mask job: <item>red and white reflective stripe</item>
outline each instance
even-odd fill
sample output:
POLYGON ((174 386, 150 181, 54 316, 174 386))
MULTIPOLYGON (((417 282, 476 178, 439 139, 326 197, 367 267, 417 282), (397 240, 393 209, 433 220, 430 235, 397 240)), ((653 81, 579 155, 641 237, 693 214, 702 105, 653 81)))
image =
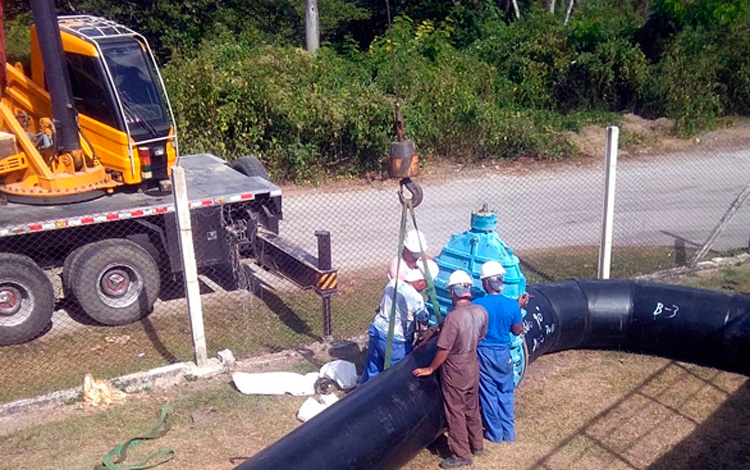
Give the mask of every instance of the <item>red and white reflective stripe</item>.
MULTIPOLYGON (((133 209, 117 212, 95 214, 78 217, 39 222, 22 226, 0 228, 0 237, 72 227, 103 223, 111 221, 144 217, 174 212, 174 205, 168 205, 133 209)), ((230 203, 254 200, 256 195, 250 193, 239 194, 195 201, 188 203, 191 209, 225 204, 230 203)), ((280 194, 280 191, 272 191, 271 195, 280 194)))

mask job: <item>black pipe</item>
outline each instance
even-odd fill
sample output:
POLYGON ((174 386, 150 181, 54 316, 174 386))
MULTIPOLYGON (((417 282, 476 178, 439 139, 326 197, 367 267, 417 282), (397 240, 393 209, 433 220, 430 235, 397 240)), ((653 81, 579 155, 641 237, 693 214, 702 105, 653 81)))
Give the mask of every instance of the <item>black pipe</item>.
POLYGON ((349 394, 330 408, 313 418, 253 457, 236 467, 237 470, 277 470, 398 469, 438 437, 444 428, 442 397, 436 374, 420 380, 412 375, 413 368, 428 366, 437 350, 435 338, 386 371, 349 394))
POLYGON ((619 349, 632 352, 652 354, 711 366, 750 375, 750 296, 729 294, 709 290, 643 281, 619 280, 569 280, 531 286, 529 291, 534 297, 527 308, 527 314, 524 320, 525 338, 529 352, 529 363, 541 355, 568 349, 619 349))
POLYGON ((61 41, 60 32, 53 0, 31 0, 31 4, 40 48, 43 60, 46 83, 51 99, 56 130, 56 138, 57 150, 68 152, 81 150, 78 134, 77 113, 74 103, 73 96, 61 41))
MULTIPOLYGON (((632 280, 570 280, 529 286, 528 291, 532 295, 524 321, 524 337, 529 355, 528 364, 542 355, 569 349, 615 349, 652 354, 709 365, 731 371, 750 374, 750 296, 728 294, 702 289, 632 280)), ((241 470, 317 470, 398 469, 441 434, 444 426, 441 394, 436 374, 426 378, 416 379, 410 374, 414 368, 428 366, 436 350, 435 338, 384 373, 379 375, 291 433, 237 467, 241 470)))

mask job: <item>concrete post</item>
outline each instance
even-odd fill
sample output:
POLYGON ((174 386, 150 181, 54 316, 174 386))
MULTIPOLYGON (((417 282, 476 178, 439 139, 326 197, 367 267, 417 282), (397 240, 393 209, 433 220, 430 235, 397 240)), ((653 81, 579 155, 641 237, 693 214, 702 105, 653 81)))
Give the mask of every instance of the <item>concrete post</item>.
POLYGON ((182 259, 185 288, 191 327, 191 331, 195 362, 198 367, 204 367, 208 364, 206 343, 199 284, 197 273, 197 265, 195 256, 185 173, 183 168, 176 166, 172 168, 172 176, 173 190, 179 235, 180 254, 182 259))

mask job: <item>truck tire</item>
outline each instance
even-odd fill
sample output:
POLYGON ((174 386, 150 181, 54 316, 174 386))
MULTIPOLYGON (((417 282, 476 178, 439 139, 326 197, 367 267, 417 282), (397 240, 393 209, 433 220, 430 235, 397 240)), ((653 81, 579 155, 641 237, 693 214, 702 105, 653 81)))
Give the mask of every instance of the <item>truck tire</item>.
POLYGON ((62 274, 62 280, 63 292, 66 299, 72 299, 76 297, 73 291, 73 273, 77 270, 76 266, 81 254, 86 246, 85 245, 75 249, 68 254, 64 262, 62 274))
POLYGON ((252 177, 255 176, 260 177, 270 182, 269 176, 265 168, 258 158, 253 156, 244 156, 236 159, 232 165, 232 168, 246 176, 252 177))
POLYGON ((135 243, 125 239, 113 239, 92 243, 85 246, 73 264, 70 274, 72 291, 84 312, 93 319, 105 325, 122 325, 134 322, 148 315, 152 311, 161 287, 161 279, 157 264, 147 251, 135 243))
POLYGON ((54 309, 54 291, 51 281, 32 259, 27 256, 3 253, 0 256, 0 345, 6 345, 22 343, 32 339, 44 330, 50 323, 54 309))

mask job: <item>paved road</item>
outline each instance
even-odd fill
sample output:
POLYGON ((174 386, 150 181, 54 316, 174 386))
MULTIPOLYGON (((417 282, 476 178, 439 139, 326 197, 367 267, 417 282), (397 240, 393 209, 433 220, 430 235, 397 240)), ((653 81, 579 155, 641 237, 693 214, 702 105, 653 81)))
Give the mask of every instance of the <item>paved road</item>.
MULTIPOLYGON (((536 171, 521 175, 505 175, 495 170, 464 172, 449 182, 424 185, 424 201, 417 210, 418 224, 427 234, 430 253, 436 255, 452 234, 468 230, 471 212, 487 202, 499 215, 498 233, 515 251, 577 245, 596 245, 600 237, 603 206, 604 164, 536 171)), ((618 164, 614 244, 619 245, 673 245, 676 239, 683 240, 687 247, 701 245, 733 201, 750 179, 750 149, 707 153, 678 153, 660 157, 625 159, 618 164)), ((334 265, 344 270, 379 266, 395 254, 400 214, 395 181, 391 190, 369 188, 330 194, 306 194, 285 197, 282 233, 315 253, 314 229, 328 229, 332 235, 334 265)), ((714 247, 720 249, 747 245, 750 232, 750 201, 735 216, 714 247)))

